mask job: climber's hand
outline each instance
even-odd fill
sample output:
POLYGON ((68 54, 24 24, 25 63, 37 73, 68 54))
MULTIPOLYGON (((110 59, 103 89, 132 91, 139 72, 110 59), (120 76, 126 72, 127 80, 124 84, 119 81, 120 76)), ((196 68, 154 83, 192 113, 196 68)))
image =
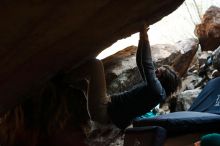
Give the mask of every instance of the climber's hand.
POLYGON ((148 34, 147 33, 149 29, 149 26, 145 24, 144 24, 140 31, 140 39, 143 40, 148 40, 148 34))

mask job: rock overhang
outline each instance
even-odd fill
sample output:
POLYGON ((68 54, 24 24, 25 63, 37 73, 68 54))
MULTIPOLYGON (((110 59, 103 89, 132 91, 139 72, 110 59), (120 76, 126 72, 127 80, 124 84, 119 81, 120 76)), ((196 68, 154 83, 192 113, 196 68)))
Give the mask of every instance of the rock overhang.
POLYGON ((60 71, 68 71, 87 60, 94 57, 105 48, 109 46, 118 40, 127 37, 136 32, 138 32, 140 27, 146 22, 150 25, 156 22, 176 9, 184 0, 128 0, 114 1, 110 0, 88 1, 61 1, 57 0, 53 1, 48 0, 44 1, 22 0, 14 0, 10 1, 4 1, 0 2, 0 17, 2 20, 0 26, 0 35, 2 39, 0 39, 1 56, 0 67, 1 68, 0 75, 0 112, 2 113, 19 103, 24 96, 27 96, 60 71))

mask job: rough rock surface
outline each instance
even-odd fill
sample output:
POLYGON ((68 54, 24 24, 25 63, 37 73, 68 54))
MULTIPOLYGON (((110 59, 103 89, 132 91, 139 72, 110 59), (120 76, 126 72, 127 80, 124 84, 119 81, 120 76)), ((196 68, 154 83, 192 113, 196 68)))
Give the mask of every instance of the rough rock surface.
POLYGON ((186 74, 186 73, 190 66, 195 56, 198 49, 198 41, 196 39, 192 38, 190 39, 188 39, 177 42, 176 45, 181 50, 182 54, 182 55, 177 56, 173 62, 172 67, 173 65, 173 67, 178 73, 180 77, 181 75, 181 77, 186 74))
POLYGON ((184 79, 183 77, 182 83, 182 87, 180 91, 181 92, 182 92, 186 90, 191 90, 195 89, 198 84, 202 81, 202 77, 201 77, 196 74, 192 74, 194 73, 190 74, 191 75, 188 74, 184 79))
POLYGON ((199 39, 201 46, 202 50, 204 51, 211 50, 215 50, 220 44, 220 8, 213 6, 211 6, 206 12, 203 16, 202 23, 196 26, 196 30, 195 31, 199 39))
POLYGON ((176 111, 185 111, 189 109, 192 104, 194 100, 198 95, 201 91, 201 89, 197 88, 196 89, 188 90, 186 90, 180 93, 177 98, 177 104, 176 111))
POLYGON ((199 53, 198 51, 198 56, 199 66, 203 65, 206 61, 208 57, 212 55, 212 52, 210 51, 200 51, 199 53))
MULTIPOLYGON (((125 91, 132 87, 135 84, 141 81, 141 77, 138 71, 136 63, 136 53, 137 47, 133 46, 131 46, 111 56, 104 59, 103 62, 105 69, 108 94, 111 94, 125 91)), ((163 45, 155 45, 151 47, 152 52, 153 56, 153 60, 157 66, 164 64, 172 64, 172 60, 179 54, 180 56, 180 50, 176 47, 172 45, 165 44, 163 45)))
POLYGON ((213 67, 219 71, 220 71, 220 45, 213 53, 213 67))
POLYGON ((184 0, 123 0, 119 1, 107 0, 87 1, 76 0, 72 1, 48 0, 16 0, 6 1, 4 0, 0 2, 0 16, 1 20, 0 29, 0 44, 1 52, 0 69, 0 111, 1 113, 21 102, 21 99, 29 93, 33 93, 35 89, 44 83, 58 72, 62 70, 68 70, 91 58, 96 56, 100 52, 118 40, 126 37, 138 31, 145 21, 149 24, 153 24, 176 9, 184 0))
MULTIPOLYGON (((127 48, 122 51, 115 54, 103 60, 104 65, 106 74, 107 86, 108 90, 108 94, 111 94, 121 92, 127 90, 137 83, 141 81, 141 78, 138 71, 136 64, 135 56, 137 47, 132 46, 127 48)), ((171 65, 175 65, 174 68, 175 66, 178 72, 179 69, 180 74, 183 75, 187 70, 190 64, 190 63, 195 55, 197 48, 197 40, 193 39, 188 39, 190 40, 182 41, 179 42, 175 45, 170 45, 166 44, 156 45, 151 46, 152 53, 154 63, 155 62, 155 67, 160 66, 166 64, 171 65), (182 47, 185 46, 184 48, 182 47), (179 64, 176 63, 178 62, 179 64)))

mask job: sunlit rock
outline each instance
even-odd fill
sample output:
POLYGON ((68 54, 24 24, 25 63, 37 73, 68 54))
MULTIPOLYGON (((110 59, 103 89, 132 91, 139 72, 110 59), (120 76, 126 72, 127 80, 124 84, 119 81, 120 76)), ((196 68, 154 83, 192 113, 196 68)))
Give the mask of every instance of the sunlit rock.
POLYGON ((177 104, 176 111, 185 111, 189 109, 195 99, 199 94, 201 91, 201 89, 197 88, 196 89, 188 90, 185 91, 180 93, 178 96, 177 100, 177 104))
MULTIPOLYGON (((105 69, 107 86, 108 90, 108 94, 111 94, 126 91, 137 83, 141 81, 141 77, 138 71, 136 64, 136 53, 137 47, 133 46, 131 46, 111 56, 104 59, 103 61, 105 69)), ((155 62, 155 66, 158 66, 164 64, 172 64, 172 60, 178 55, 181 54, 179 49, 177 47, 170 45, 165 45, 156 45, 152 46, 153 61, 155 62)))
POLYGON ((211 50, 215 50, 220 44, 220 8, 213 6, 206 11, 206 12, 203 17, 201 24, 197 25, 195 31, 199 39, 201 46, 201 47, 203 51, 211 50))
POLYGON ((187 90, 192 90, 196 88, 197 85, 198 87, 198 84, 202 81, 202 77, 198 76, 198 74, 193 74, 189 75, 182 79, 182 86, 179 92, 181 92, 187 90))
MULTIPOLYGON (((103 60, 104 65, 105 67, 106 77, 108 92, 109 94, 121 92, 127 90, 133 86, 137 83, 141 81, 141 78, 136 65, 136 61, 135 58, 137 47, 131 46, 103 60)), ((189 40, 180 41, 175 45, 164 44, 156 45, 151 46, 153 60, 155 64, 155 67, 158 67, 162 65, 174 65, 175 69, 179 72, 181 76, 186 73, 187 70, 197 50, 197 46, 198 44, 197 40, 193 39, 189 39, 189 40)))
POLYGON ((178 72, 179 76, 181 76, 181 77, 186 74, 187 71, 190 66, 190 65, 192 62, 193 58, 194 58, 196 53, 198 49, 198 41, 196 39, 192 38, 190 39, 188 39, 177 42, 176 45, 179 47, 182 52, 182 54, 176 57, 173 64, 172 65, 177 72, 178 72))

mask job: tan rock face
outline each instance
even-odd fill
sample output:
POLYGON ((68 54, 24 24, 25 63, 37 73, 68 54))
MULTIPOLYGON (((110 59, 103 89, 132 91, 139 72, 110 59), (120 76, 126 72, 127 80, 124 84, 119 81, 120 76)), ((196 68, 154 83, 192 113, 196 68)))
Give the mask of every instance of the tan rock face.
MULTIPOLYGON (((121 51, 115 54, 104 59, 103 62, 105 69, 106 79, 108 94, 112 94, 116 93, 123 92, 130 89, 136 84, 142 80, 139 73, 136 63, 136 55, 137 47, 133 46, 129 47, 128 47, 121 51)), ((188 39, 186 40, 180 41, 175 44, 176 45, 164 44, 152 45, 151 47, 152 57, 155 64, 155 67, 159 67, 163 65, 172 65, 177 72, 178 72, 181 77, 186 73, 194 57, 198 47, 198 41, 195 39, 188 39)))
POLYGON ((211 50, 215 50, 220 44, 220 8, 212 6, 208 9, 203 17, 202 22, 202 23, 196 26, 196 30, 195 31, 199 39, 201 46, 202 50, 204 51, 211 50))
POLYGON ((184 76, 189 68, 190 64, 191 64, 194 57, 198 49, 198 41, 196 39, 192 38, 193 39, 189 39, 181 41, 176 44, 177 45, 181 48, 182 52, 182 55, 177 56, 177 58, 175 58, 174 63, 172 65, 174 69, 178 72, 179 76, 184 76))
POLYGON ((126 37, 138 31, 144 20, 149 24, 152 24, 159 20, 173 11, 184 1, 182 0, 123 0, 117 1, 109 0, 87 1, 76 0, 72 1, 46 0, 12 0, 10 1, 0 1, 0 8, 1 11, 0 16, 1 20, 0 27, 0 52, 1 57, 0 62, 0 112, 3 112, 21 102, 21 98, 30 93, 44 83, 58 72, 62 70, 67 70, 80 64, 86 60, 96 56, 101 51, 119 39, 126 37))

